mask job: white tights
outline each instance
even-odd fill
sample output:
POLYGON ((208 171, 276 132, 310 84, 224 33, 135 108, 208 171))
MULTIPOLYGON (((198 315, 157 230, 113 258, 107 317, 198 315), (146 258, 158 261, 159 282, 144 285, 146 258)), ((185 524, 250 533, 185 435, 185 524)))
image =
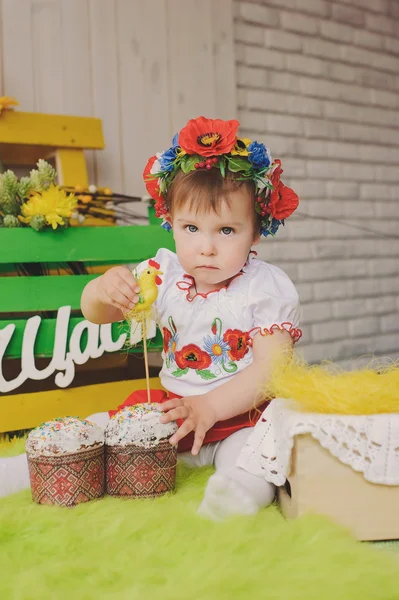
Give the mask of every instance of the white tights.
MULTIPOLYGON (((189 466, 198 467, 210 465, 215 466, 216 471, 209 479, 202 502, 197 512, 214 520, 219 520, 234 514, 253 514, 274 501, 275 488, 262 477, 255 476, 236 465, 237 458, 249 435, 251 428, 245 428, 234 433, 222 441, 205 445, 201 449, 198 455, 194 456, 188 452, 179 454, 179 459, 189 466)), ((0 497, 8 495, 29 487, 29 476, 26 455, 21 455, 16 457, 0 459, 0 497)), ((104 429, 109 421, 108 413, 97 413, 86 418, 104 429)))
POLYGON ((202 447, 198 455, 194 456, 189 452, 179 454, 180 460, 190 466, 200 467, 208 465, 215 466, 216 471, 209 479, 202 502, 199 508, 198 512, 215 520, 219 520, 234 514, 253 514, 272 503, 275 495, 275 487, 263 478, 256 476, 237 466, 236 461, 253 428, 245 428, 232 434, 227 438, 219 442, 208 444, 202 447))

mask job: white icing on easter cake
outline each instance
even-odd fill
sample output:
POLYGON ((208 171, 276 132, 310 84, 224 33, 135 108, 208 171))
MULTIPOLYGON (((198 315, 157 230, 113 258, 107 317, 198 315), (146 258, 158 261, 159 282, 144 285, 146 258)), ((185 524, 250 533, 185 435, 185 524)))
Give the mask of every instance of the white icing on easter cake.
POLYGON ((137 405, 125 407, 112 416, 105 431, 105 443, 109 446, 120 446, 133 445, 148 448, 158 445, 161 440, 167 439, 177 431, 177 425, 174 421, 164 424, 160 422, 160 418, 164 413, 158 410, 154 404, 137 404, 137 405))
POLYGON ((45 456, 53 456, 74 453, 80 451, 89 449, 104 444, 104 432, 99 426, 87 420, 69 416, 45 422, 30 432, 27 439, 26 446, 26 451, 28 455, 32 457, 45 456))

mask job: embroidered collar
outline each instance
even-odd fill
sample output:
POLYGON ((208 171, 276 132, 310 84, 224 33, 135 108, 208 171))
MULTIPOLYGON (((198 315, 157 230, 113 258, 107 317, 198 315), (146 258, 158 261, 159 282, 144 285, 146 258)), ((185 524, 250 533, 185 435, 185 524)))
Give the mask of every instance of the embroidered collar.
POLYGON ((197 292, 192 296, 190 296, 191 289, 194 287, 195 289, 195 280, 191 275, 187 274, 183 275, 184 280, 176 282, 176 286, 181 290, 186 292, 186 301, 191 302, 197 297, 207 298, 210 294, 224 290, 228 289, 233 280, 244 274, 243 271, 241 271, 231 278, 226 285, 214 290, 204 293, 197 292))
POLYGON ((257 256, 257 252, 254 250, 250 250, 247 260, 240 272, 231 278, 226 285, 218 289, 212 290, 206 293, 200 293, 196 292, 193 296, 190 296, 191 289, 194 287, 196 291, 194 278, 190 275, 186 273, 182 274, 183 280, 181 281, 177 281, 176 286, 181 290, 187 292, 186 297, 187 301, 191 302, 197 297, 207 298, 210 294, 224 290, 228 289, 231 283, 237 278, 245 273, 245 269, 257 256))

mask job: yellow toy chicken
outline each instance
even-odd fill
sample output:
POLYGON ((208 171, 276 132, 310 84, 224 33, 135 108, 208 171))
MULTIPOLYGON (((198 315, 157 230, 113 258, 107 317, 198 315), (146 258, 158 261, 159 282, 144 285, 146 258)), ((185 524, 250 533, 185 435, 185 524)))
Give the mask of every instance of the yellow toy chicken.
POLYGON ((147 345, 146 341, 147 335, 147 325, 152 315, 152 306, 158 295, 158 287, 162 282, 160 275, 164 274, 160 270, 160 265, 155 261, 150 259, 147 267, 136 280, 140 286, 139 301, 135 304, 134 308, 125 315, 126 320, 131 324, 134 321, 141 326, 141 334, 143 342, 145 368, 147 388, 147 393, 148 403, 151 403, 147 349, 147 345))
POLYGON ((142 321, 143 319, 142 314, 150 310, 158 295, 158 290, 157 286, 161 284, 163 280, 158 276, 164 274, 159 270, 160 266, 155 260, 149 260, 149 265, 147 269, 141 273, 137 280, 140 286, 139 300, 133 309, 127 314, 127 318, 129 321, 133 320, 142 321))

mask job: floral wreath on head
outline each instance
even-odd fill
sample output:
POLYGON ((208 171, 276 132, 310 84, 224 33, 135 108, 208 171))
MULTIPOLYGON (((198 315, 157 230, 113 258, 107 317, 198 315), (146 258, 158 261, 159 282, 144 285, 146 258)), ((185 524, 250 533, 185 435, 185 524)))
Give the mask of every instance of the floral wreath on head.
POLYGON ((283 184, 280 178, 282 171, 280 159, 272 160, 270 153, 263 143, 237 137, 237 131, 240 124, 237 120, 224 121, 219 119, 212 120, 201 116, 191 120, 173 139, 171 147, 165 151, 157 154, 149 159, 143 172, 143 176, 148 193, 154 199, 156 216, 163 218, 162 227, 170 231, 171 226, 166 217, 168 210, 166 202, 166 194, 178 170, 188 173, 194 170, 218 168, 224 178, 227 171, 238 174, 237 180, 249 180, 255 182, 255 209, 261 218, 261 235, 275 235, 279 227, 295 211, 300 201, 294 191, 283 184))

